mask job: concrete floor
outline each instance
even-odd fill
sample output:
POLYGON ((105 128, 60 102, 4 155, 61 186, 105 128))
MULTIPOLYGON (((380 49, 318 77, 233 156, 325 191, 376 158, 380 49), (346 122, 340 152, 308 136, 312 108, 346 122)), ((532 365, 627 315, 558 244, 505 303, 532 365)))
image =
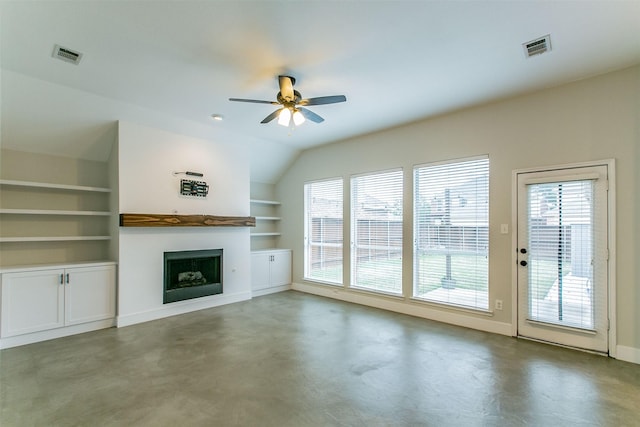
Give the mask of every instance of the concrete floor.
POLYGON ((401 426, 640 426, 640 366, 604 357, 451 326, 291 291, 234 304, 124 328, 104 330, 0 351, 0 426, 401 426))

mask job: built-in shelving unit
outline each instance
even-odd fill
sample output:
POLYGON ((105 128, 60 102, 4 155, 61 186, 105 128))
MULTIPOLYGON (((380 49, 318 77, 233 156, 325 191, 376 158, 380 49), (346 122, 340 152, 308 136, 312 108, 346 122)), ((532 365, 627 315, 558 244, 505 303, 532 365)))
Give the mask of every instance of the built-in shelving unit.
MULTIPOLYGON (((251 233, 251 237, 269 237, 280 236, 280 232, 277 230, 277 226, 273 225, 282 219, 278 216, 268 215, 255 215, 256 223, 256 230, 251 233)), ((255 199, 251 199, 250 202, 252 205, 252 213, 256 210, 262 213, 270 214, 275 212, 280 205, 280 202, 271 200, 255 199)))
POLYGON ((111 189, 102 187, 6 179, 0 179, 2 190, 0 213, 3 224, 0 241, 3 245, 2 256, 8 262, 3 265, 22 264, 22 256, 34 257, 27 262, 51 262, 50 256, 61 256, 66 261, 86 261, 93 257, 102 258, 99 254, 106 253, 106 248, 101 241, 108 241, 112 238, 109 233, 109 220, 112 214, 109 210, 109 195, 111 189), (77 246, 90 244, 95 241, 98 247, 77 246))
POLYGON ((251 244, 252 250, 261 250, 263 249, 277 247, 277 239, 281 236, 279 225, 281 218, 279 215, 280 202, 273 200, 261 198, 250 198, 251 210, 251 214, 255 216, 256 226, 251 232, 251 244))

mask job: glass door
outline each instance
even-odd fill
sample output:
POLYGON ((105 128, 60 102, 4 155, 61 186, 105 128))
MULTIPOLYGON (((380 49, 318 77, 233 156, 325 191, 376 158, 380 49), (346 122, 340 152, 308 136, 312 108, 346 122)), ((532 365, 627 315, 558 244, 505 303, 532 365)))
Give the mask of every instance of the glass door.
POLYGON ((518 336, 526 337, 606 353, 608 352, 608 308, 607 167, 598 166, 548 171, 522 173, 517 175, 518 197, 517 250, 518 258, 518 336))

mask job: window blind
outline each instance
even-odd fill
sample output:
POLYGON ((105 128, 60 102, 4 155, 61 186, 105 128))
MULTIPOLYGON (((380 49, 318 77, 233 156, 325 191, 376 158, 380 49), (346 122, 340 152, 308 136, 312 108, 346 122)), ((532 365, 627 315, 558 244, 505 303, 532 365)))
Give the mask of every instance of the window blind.
POLYGON ((425 300, 480 309, 488 309, 488 224, 489 202, 489 159, 485 157, 472 159, 414 167, 414 276, 413 297, 425 300))
POLYGON ((304 275, 306 280, 314 280, 337 284, 342 284, 343 268, 343 179, 334 179, 330 180, 310 183, 304 185, 305 215, 305 262, 304 275))
POLYGON ((398 294, 402 294, 402 249, 403 177, 402 170, 390 171, 353 177, 351 183, 351 286, 368 290, 398 294))

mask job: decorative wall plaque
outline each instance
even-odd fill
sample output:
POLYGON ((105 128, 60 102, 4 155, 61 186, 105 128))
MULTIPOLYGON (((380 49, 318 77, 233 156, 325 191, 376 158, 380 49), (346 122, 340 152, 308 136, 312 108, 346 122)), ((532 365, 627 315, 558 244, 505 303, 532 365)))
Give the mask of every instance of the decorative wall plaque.
POLYGON ((208 193, 209 187, 207 183, 203 181, 199 181, 183 179, 181 181, 181 195, 187 196, 200 197, 206 197, 208 193))

